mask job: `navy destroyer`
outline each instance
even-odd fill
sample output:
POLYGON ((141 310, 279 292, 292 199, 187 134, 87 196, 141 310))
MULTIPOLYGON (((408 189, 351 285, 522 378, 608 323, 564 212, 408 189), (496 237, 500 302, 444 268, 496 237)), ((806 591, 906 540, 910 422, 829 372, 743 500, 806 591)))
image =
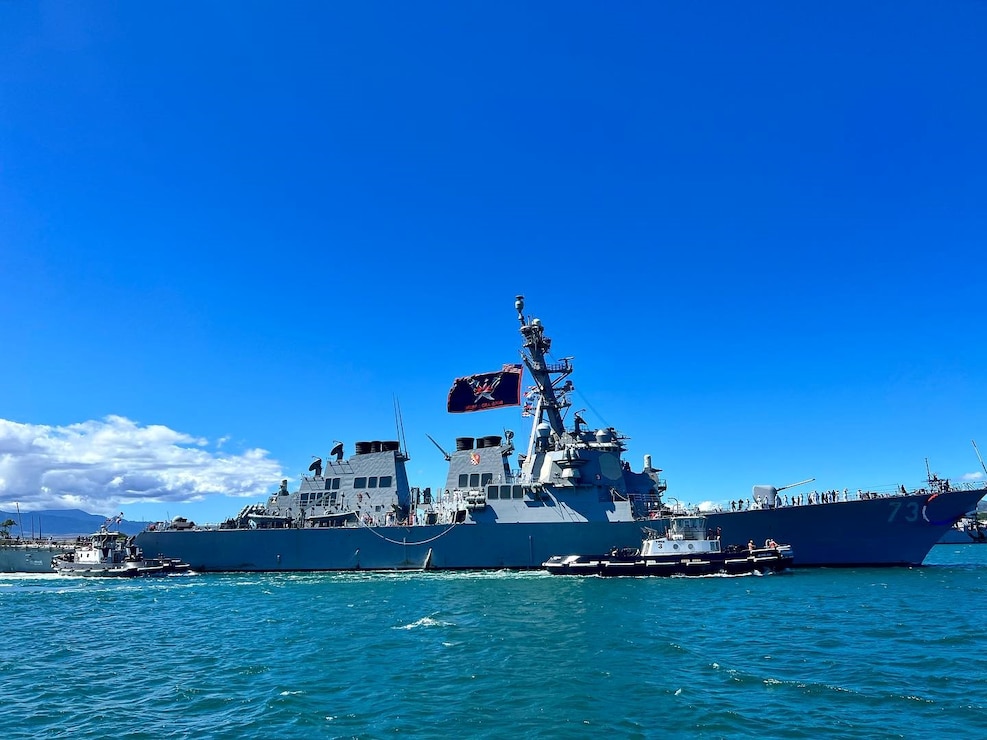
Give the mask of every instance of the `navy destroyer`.
MULTIPOLYGON (((246 506, 234 517, 218 525, 198 526, 182 518, 151 526, 136 539, 143 552, 184 560, 196 571, 265 571, 538 568, 553 555, 576 552, 599 552, 640 543, 644 527, 660 527, 674 512, 662 501, 667 485, 647 454, 638 473, 623 458, 627 439, 613 427, 591 429, 572 405, 571 357, 549 362, 550 341, 539 318, 525 317, 523 296, 515 302, 522 341, 521 358, 533 382, 524 411, 533 418, 526 448, 516 451, 512 434, 457 438, 454 453, 443 452, 448 462, 447 480, 441 491, 410 486, 406 470, 409 457, 401 440, 358 441, 348 458, 343 444, 337 444, 324 462, 317 458, 293 492, 285 479, 266 502, 246 506)), ((772 486, 755 486, 755 506, 735 511, 704 512, 708 522, 729 543, 773 536, 791 544, 798 554, 796 566, 918 565, 946 530, 987 493, 984 486, 953 487, 938 479, 934 488, 883 495, 809 497, 810 503, 791 504, 772 486)), ((459 378, 450 392, 448 410, 455 413, 521 404, 521 366, 505 365, 501 371, 459 378)))

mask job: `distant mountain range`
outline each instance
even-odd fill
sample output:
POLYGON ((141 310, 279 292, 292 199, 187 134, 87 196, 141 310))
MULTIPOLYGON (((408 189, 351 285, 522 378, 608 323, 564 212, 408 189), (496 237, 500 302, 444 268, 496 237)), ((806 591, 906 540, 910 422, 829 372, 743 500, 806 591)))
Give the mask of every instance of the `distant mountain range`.
MULTIPOLYGON (((29 539, 33 537, 71 537, 91 534, 99 530, 100 526, 107 521, 107 517, 74 509, 70 510, 43 510, 17 513, 0 511, 0 522, 11 519, 16 523, 8 528, 11 537, 29 539)), ((148 522, 130 522, 125 519, 119 524, 114 524, 111 528, 129 535, 141 533, 148 522)))

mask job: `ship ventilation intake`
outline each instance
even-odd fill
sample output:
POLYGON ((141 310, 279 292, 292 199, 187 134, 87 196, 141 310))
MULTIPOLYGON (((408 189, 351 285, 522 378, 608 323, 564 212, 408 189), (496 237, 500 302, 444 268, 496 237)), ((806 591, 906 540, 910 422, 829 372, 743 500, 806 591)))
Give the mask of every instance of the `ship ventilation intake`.
POLYGON ((355 453, 358 455, 366 454, 371 452, 371 442, 365 441, 360 441, 355 443, 355 453))
POLYGON ((456 440, 456 450, 459 451, 469 450, 473 449, 474 441, 474 437, 457 437, 456 440))

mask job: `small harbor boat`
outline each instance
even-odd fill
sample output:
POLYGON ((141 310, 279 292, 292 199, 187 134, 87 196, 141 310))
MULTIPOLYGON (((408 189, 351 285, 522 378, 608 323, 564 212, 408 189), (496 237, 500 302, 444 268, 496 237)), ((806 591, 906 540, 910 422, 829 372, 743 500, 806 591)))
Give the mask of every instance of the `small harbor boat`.
POLYGON ((80 541, 71 552, 55 556, 51 561, 51 566, 57 573, 66 575, 106 577, 126 577, 168 575, 188 571, 191 565, 174 558, 146 558, 141 548, 134 544, 134 538, 123 533, 109 530, 104 526, 85 541, 80 541))
POLYGON ((647 576, 730 574, 744 574, 775 572, 789 569, 795 560, 791 546, 779 544, 768 538, 763 547, 757 547, 752 540, 746 546, 738 545, 722 546, 719 533, 708 529, 706 518, 702 516, 678 516, 670 518, 668 526, 664 532, 645 528, 645 537, 640 548, 614 548, 604 555, 555 555, 543 564, 543 568, 556 575, 647 576))

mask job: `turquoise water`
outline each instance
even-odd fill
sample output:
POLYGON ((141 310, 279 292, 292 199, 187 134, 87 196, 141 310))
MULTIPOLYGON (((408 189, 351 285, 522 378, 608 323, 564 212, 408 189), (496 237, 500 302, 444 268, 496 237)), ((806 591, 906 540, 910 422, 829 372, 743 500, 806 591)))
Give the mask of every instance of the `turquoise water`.
POLYGON ((567 578, 516 572, 469 573, 196 575, 134 581, 85 580, 51 576, 0 576, 2 710, 5 737, 123 738, 540 737, 738 737, 763 738, 984 736, 987 732, 987 661, 984 634, 987 599, 987 545, 936 546, 922 569, 803 570, 785 575, 658 579, 567 578))

